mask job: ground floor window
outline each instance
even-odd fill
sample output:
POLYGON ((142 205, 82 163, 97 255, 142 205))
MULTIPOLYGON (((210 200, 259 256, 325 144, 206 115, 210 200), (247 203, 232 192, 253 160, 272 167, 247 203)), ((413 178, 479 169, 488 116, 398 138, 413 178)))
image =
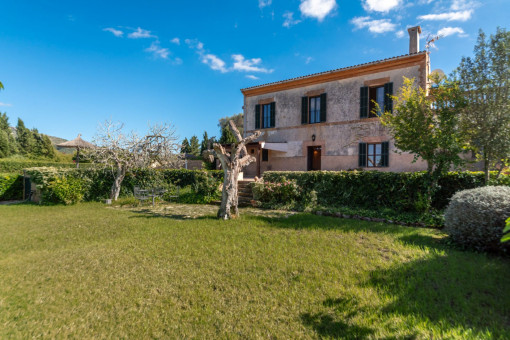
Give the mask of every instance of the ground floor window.
POLYGON ((270 151, 266 149, 262 149, 262 161, 267 162, 269 158, 269 152, 267 151, 270 151))
POLYGON ((384 142, 380 143, 359 143, 359 167, 385 167, 389 166, 389 142, 384 142))

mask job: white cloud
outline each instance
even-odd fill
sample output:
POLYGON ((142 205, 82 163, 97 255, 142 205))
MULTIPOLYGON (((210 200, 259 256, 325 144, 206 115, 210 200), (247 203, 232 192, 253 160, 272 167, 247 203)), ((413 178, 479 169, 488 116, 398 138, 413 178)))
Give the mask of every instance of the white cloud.
POLYGON ((397 37, 398 38, 402 38, 406 35, 405 34, 404 30, 400 30, 395 33, 395 34, 397 37))
POLYGON ((261 9, 265 7, 270 6, 272 4, 272 0, 259 0, 259 8, 261 9))
POLYGON ((150 31, 143 29, 142 30, 139 26, 136 30, 128 35, 128 38, 136 39, 141 38, 154 38, 157 36, 152 35, 150 31))
POLYGON ((312 57, 307 57, 305 61, 305 64, 309 64, 310 62, 314 60, 312 57))
POLYGON ((210 67, 211 69, 220 71, 221 73, 225 73, 229 70, 226 68, 226 64, 223 60, 212 54, 206 54, 202 56, 202 62, 210 67))
POLYGON ((268 70, 268 69, 256 66, 257 65, 261 64, 262 60, 262 59, 259 58, 247 59, 242 55, 238 54, 236 54, 232 55, 232 57, 235 61, 232 68, 233 70, 247 72, 254 72, 271 73, 274 71, 272 70, 268 70))
POLYGON ((473 10, 466 10, 464 11, 450 12, 434 14, 430 14, 418 16, 418 19, 425 20, 435 20, 456 21, 466 21, 470 19, 473 12, 473 10))
POLYGON ((105 31, 110 32, 117 37, 122 37, 124 33, 123 32, 123 31, 112 28, 106 28, 102 30, 105 31))
POLYGON ((293 15, 295 14, 292 12, 286 12, 282 15, 285 19, 282 25, 283 27, 287 27, 288 28, 301 22, 301 20, 295 19, 294 19, 293 15))
POLYGON ((351 23, 355 25, 355 29, 367 28, 370 32, 378 34, 396 30, 396 24, 392 23, 390 19, 385 19, 373 20, 368 16, 366 17, 356 17, 351 20, 351 23))
POLYGON ((363 6, 365 10, 370 11, 383 12, 387 12, 391 10, 400 5, 401 1, 402 0, 366 0, 363 2, 363 6))
POLYGON ((12 104, 0 102, 0 107, 11 107, 12 105, 12 104))
POLYGON ((475 1, 459 0, 453 0, 451 7, 451 10, 455 11, 470 10, 471 10, 477 7, 478 5, 479 4, 475 1))
POLYGON ((163 59, 168 59, 170 52, 168 48, 162 48, 159 44, 159 42, 152 42, 151 46, 150 47, 145 49, 146 52, 154 53, 152 54, 156 57, 159 57, 163 59))
POLYGON ((246 75, 246 79, 247 78, 254 80, 258 80, 259 78, 253 75, 246 75))
POLYGON ((197 49, 199 51, 203 51, 204 47, 204 44, 196 39, 185 39, 185 43, 191 48, 197 49))
POLYGON ((467 36, 462 28, 458 27, 446 27, 441 29, 440 29, 437 34, 438 36, 442 37, 446 37, 448 36, 457 34, 460 37, 465 37, 467 36))
POLYGON ((176 37, 177 38, 173 38, 173 39, 169 41, 172 43, 177 44, 175 45, 180 45, 180 39, 176 37))
POLYGON ((336 8, 337 4, 336 5, 336 0, 301 0, 301 3, 299 7, 301 12, 303 16, 308 17, 316 18, 317 20, 321 21, 336 8))

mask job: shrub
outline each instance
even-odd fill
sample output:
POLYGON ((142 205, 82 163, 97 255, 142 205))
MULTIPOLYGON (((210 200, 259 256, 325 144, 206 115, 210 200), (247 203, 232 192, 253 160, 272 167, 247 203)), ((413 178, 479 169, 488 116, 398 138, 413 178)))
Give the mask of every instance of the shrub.
POLYGON ((46 201, 58 203, 63 203, 67 205, 74 204, 79 202, 83 200, 84 194, 84 189, 83 180, 70 176, 60 176, 49 182, 47 189, 49 189, 44 193, 46 201))
POLYGON ((23 178, 20 174, 12 173, 10 174, 0 174, 0 201, 7 200, 21 200, 23 196, 23 178))
POLYGON ((47 160, 29 159, 21 157, 14 157, 8 158, 0 159, 0 172, 16 173, 21 174, 23 171, 23 169, 37 167, 46 167, 69 168, 74 168, 77 166, 73 163, 66 163, 56 162, 51 160, 47 160))
POLYGON ((277 182, 271 182, 267 181, 254 183, 253 188, 254 198, 262 203, 263 206, 270 208, 277 208, 285 206, 291 206, 301 197, 301 192, 297 184, 296 180, 288 180, 283 177, 277 182))
POLYGON ((505 226, 505 221, 510 215, 510 188, 501 186, 490 186, 458 192, 454 195, 445 213, 445 230, 454 242, 464 247, 484 251, 509 250, 508 244, 502 244, 500 241, 503 235, 503 230, 505 226))

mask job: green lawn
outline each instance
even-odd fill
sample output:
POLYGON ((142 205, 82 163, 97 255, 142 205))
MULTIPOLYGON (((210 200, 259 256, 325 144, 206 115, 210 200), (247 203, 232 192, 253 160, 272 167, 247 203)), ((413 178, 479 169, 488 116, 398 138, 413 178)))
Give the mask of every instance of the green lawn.
POLYGON ((214 213, 215 207, 188 206, 188 211, 172 206, 155 211, 106 208, 103 204, 82 204, 75 206, 0 206, 0 338, 67 338, 277 338, 281 339, 322 338, 426 339, 451 338, 467 339, 510 338, 510 260, 455 250, 445 245, 438 231, 299 214, 293 216, 274 214, 268 216, 251 209, 239 220, 223 222, 196 212, 214 213))

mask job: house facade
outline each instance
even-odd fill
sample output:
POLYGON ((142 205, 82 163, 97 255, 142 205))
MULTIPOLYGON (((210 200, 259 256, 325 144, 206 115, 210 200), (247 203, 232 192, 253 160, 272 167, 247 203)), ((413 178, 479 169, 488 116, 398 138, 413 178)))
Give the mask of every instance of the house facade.
POLYGON ((301 171, 314 170, 345 170, 362 168, 368 170, 391 171, 417 171, 426 169, 426 164, 422 161, 412 162, 413 155, 406 153, 397 153, 389 132, 381 123, 375 111, 374 102, 386 110, 392 110, 393 104, 390 95, 396 94, 398 90, 403 84, 403 77, 414 78, 421 87, 426 88, 430 67, 429 54, 424 51, 419 53, 419 35, 421 31, 420 26, 409 29, 410 41, 410 49, 409 54, 363 64, 248 88, 241 90, 244 96, 244 134, 247 135, 258 129, 263 133, 256 142, 249 145, 247 149, 257 160, 244 169, 244 177, 261 176, 264 171, 273 170, 301 171))

